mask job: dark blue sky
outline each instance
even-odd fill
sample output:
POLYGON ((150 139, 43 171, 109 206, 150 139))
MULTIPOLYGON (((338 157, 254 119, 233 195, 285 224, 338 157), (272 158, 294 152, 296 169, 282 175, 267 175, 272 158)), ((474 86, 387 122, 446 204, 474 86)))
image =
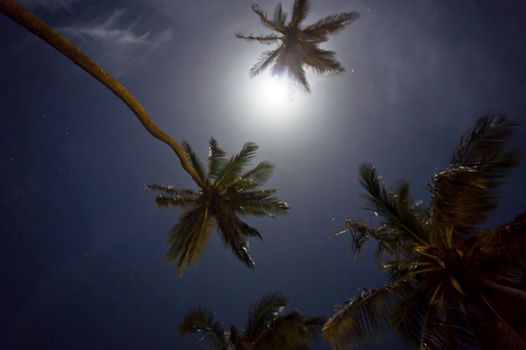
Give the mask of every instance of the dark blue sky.
MULTIPOLYGON (((277 167, 268 187, 277 187, 292 209, 289 215, 275 219, 247 219, 262 231, 264 240, 250 242, 258 266, 254 272, 246 269, 214 235, 199 264, 177 279, 174 265, 164 262, 167 234, 179 215, 175 210, 155 208, 154 194, 143 189, 144 183, 167 183, 189 187, 194 186, 169 148, 148 135, 129 110, 106 89, 56 51, 2 15, 0 19, 0 255, 0 349, 110 349, 199 349, 196 338, 179 336, 176 326, 191 307, 199 305, 215 311, 226 324, 243 325, 249 305, 265 293, 279 291, 289 296, 291 306, 308 315, 329 315, 334 307, 364 288, 379 286, 384 280, 368 251, 354 262, 349 255, 349 236, 330 241, 327 237, 342 227, 345 218, 371 219, 362 207, 356 169, 363 161, 373 162, 389 184, 405 178, 412 184, 415 198, 428 202, 426 186, 436 171, 446 166, 461 135, 484 113, 504 112, 523 125, 513 143, 525 155, 526 123, 526 3, 521 0, 495 1, 360 1, 344 0, 314 1, 306 24, 336 12, 357 11, 363 16, 327 43, 347 70, 336 78, 307 75, 313 91, 309 96, 297 95, 270 110, 259 91, 263 78, 248 79, 248 70, 266 47, 235 39, 236 31, 266 33, 245 0, 220 1, 140 0, 135 1, 25 0, 25 4, 110 70, 137 96, 160 127, 179 140, 188 140, 203 160, 206 156, 208 139, 213 136, 230 154, 238 152, 244 142, 255 141, 260 147, 257 160, 271 160, 277 167)), ((501 205, 487 224, 503 223, 526 209, 525 166, 524 162, 512 172, 502 192, 501 205)), ((276 1, 259 1, 262 7, 272 12, 276 1)), ((293 1, 284 1, 287 10, 293 1)))

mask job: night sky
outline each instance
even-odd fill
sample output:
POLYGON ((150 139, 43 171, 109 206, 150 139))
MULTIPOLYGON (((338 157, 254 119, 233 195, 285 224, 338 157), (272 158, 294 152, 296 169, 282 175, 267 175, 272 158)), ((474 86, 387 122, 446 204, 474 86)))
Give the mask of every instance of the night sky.
MULTIPOLYGON (((163 183, 196 188, 171 150, 148 134, 125 105, 98 82, 35 36, 0 14, 0 349, 206 349, 194 336, 180 336, 176 326, 194 305, 212 309, 223 322, 243 327, 249 306, 266 292, 278 291, 289 296, 291 310, 296 308, 307 315, 330 315, 334 307, 365 288, 380 286, 386 278, 375 266, 371 246, 354 262, 349 253, 350 237, 327 238, 343 227, 345 218, 374 220, 364 207, 357 175, 361 162, 373 162, 388 184, 406 178, 412 185, 414 198, 429 203, 426 187, 436 172, 446 166, 461 135, 484 113, 504 113, 523 125, 512 144, 526 155, 526 3, 522 0, 494 1, 464 0, 377 1, 339 0, 313 1, 305 25, 337 12, 358 11, 362 17, 322 46, 334 50, 347 71, 335 78, 308 73, 312 94, 297 93, 271 104, 264 88, 265 76, 249 79, 248 70, 267 47, 235 39, 235 32, 268 33, 250 8, 251 2, 239 0, 137 0, 133 1, 29 0, 20 1, 114 74, 142 103, 159 126, 179 141, 187 140, 204 161, 211 136, 231 155, 238 152, 246 141, 259 144, 257 161, 270 160, 276 169, 267 186, 280 188, 280 197, 292 206, 289 215, 276 218, 246 218, 263 233, 264 241, 251 240, 251 248, 257 264, 255 272, 246 268, 214 234, 198 265, 187 269, 182 278, 176 276, 175 265, 164 261, 167 234, 180 214, 174 209, 158 209, 154 203, 155 194, 144 189, 145 183, 163 183)), ((500 205, 486 225, 494 225, 510 220, 526 208, 525 160, 510 175, 502 191, 500 205)), ((406 348, 393 341, 389 345, 371 345, 370 349, 406 348)), ((258 1, 271 14, 277 1, 258 1)), ((284 9, 289 12, 293 1, 283 1, 284 9)), ((329 349, 322 342, 315 349, 329 349)))

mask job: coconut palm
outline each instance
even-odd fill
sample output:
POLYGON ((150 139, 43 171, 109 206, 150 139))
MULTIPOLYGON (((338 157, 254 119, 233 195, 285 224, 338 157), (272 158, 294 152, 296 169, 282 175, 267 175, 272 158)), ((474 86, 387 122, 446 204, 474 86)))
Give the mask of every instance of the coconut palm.
POLYGON ((407 182, 391 192, 382 182, 373 166, 366 164, 360 168, 360 180, 366 191, 365 197, 371 210, 380 218, 379 226, 373 228, 359 221, 350 220, 345 223, 353 239, 352 252, 355 256, 369 239, 377 242, 377 262, 390 275, 390 281, 382 287, 365 291, 338 307, 324 326, 324 335, 336 349, 352 349, 373 335, 377 336, 393 329, 413 340, 420 349, 526 349, 526 324, 523 319, 526 308, 526 212, 505 225, 491 229, 484 229, 480 227, 496 204, 496 191, 507 171, 516 164, 517 156, 505 148, 517 125, 500 115, 482 117, 471 132, 463 137, 449 166, 436 174, 430 187, 431 199, 426 211, 413 203, 407 182))
POLYGON ((261 185, 268 180, 273 170, 273 164, 263 161, 250 170, 244 170, 255 154, 257 147, 254 143, 246 143, 240 153, 227 160, 224 152, 217 144, 216 140, 210 139, 207 173, 188 143, 183 143, 190 162, 198 174, 202 185, 197 192, 166 185, 145 185, 149 189, 159 192, 156 201, 159 207, 175 207, 182 210, 183 214, 171 231, 169 240, 170 248, 167 256, 168 260, 178 259, 177 269, 179 274, 188 266, 196 263, 211 234, 212 226, 215 225, 224 244, 230 247, 236 256, 249 267, 254 267, 254 261, 250 253, 247 238, 252 237, 262 238, 259 231, 242 221, 238 215, 271 216, 285 214, 288 209, 288 205, 274 196, 278 190, 272 189, 260 189, 261 185))
POLYGON ((305 318, 299 311, 283 312, 288 303, 287 298, 277 293, 271 293, 263 297, 250 308, 244 331, 240 331, 233 325, 225 332, 221 322, 215 320, 213 313, 201 308, 195 308, 188 313, 178 328, 182 334, 199 332, 201 339, 209 343, 209 349, 220 350, 297 350, 308 349, 308 344, 317 339, 321 333, 321 327, 324 321, 322 317, 305 318))
POLYGON ((360 17, 357 12, 342 13, 326 17, 306 27, 301 26, 308 13, 308 0, 294 0, 292 16, 287 24, 287 14, 283 12, 281 4, 278 4, 275 10, 273 19, 268 18, 266 13, 257 5, 253 5, 252 9, 259 17, 263 25, 277 34, 273 34, 260 36, 237 33, 236 37, 250 41, 257 41, 267 45, 277 43, 281 44, 278 48, 264 52, 257 63, 250 69, 250 76, 252 77, 260 73, 273 64, 272 74, 287 74, 306 91, 311 91, 305 76, 305 66, 309 66, 318 73, 326 73, 332 75, 337 75, 345 70, 335 58, 335 52, 318 48, 319 44, 327 41, 330 34, 334 34, 360 17))

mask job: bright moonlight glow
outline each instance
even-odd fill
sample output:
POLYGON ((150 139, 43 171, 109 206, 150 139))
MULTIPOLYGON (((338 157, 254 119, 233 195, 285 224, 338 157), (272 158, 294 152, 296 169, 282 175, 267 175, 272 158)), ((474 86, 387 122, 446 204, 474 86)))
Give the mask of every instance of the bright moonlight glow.
POLYGON ((257 93, 261 99, 271 107, 275 107, 278 108, 286 103, 292 96, 288 96, 290 91, 286 77, 275 76, 268 74, 270 75, 262 76, 257 85, 257 93))
POLYGON ((292 121, 297 116, 299 107, 302 103, 297 100, 301 99, 301 94, 290 82, 288 76, 281 76, 273 75, 268 72, 250 80, 250 97, 253 114, 264 121, 272 121, 274 125, 292 121))

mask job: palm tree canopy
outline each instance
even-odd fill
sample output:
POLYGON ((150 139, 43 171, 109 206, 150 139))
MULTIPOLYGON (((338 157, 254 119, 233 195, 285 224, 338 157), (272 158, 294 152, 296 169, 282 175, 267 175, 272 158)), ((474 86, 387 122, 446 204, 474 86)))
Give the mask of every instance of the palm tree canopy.
POLYGON ((321 335, 321 328, 325 319, 321 317, 305 318, 299 311, 283 312, 289 302, 286 297, 278 293, 272 293, 264 296, 250 308, 244 331, 239 331, 235 326, 231 326, 228 331, 224 330, 221 323, 215 320, 212 313, 200 308, 195 308, 188 313, 178 328, 182 334, 191 333, 199 333, 201 336, 200 340, 206 341, 211 349, 226 350, 271 350, 275 349, 292 350, 308 349, 309 344, 321 335))
POLYGON ((259 163, 251 169, 245 169, 253 158, 258 147, 253 143, 246 143, 238 154, 227 160, 225 152, 218 146, 216 140, 210 139, 207 171, 187 143, 183 143, 190 162, 201 179, 202 185, 198 191, 183 189, 169 185, 160 185, 156 184, 146 185, 146 188, 159 193, 155 200, 159 207, 175 207, 183 211, 178 223, 172 228, 169 239, 170 248, 167 257, 168 261, 178 259, 177 270, 181 275, 187 266, 196 264, 210 236, 213 226, 215 225, 224 244, 230 247, 235 255, 250 268, 254 267, 255 263, 250 253, 247 237, 262 238, 260 232, 240 219, 238 215, 270 216, 286 214, 289 205, 275 197, 277 189, 262 189, 261 187, 269 178, 273 170, 273 165, 265 161, 259 163))
POLYGON ((280 43, 278 48, 264 52, 257 63, 250 70, 251 77, 259 74, 272 65, 272 74, 288 74, 300 87, 309 92, 310 88, 305 76, 304 66, 308 66, 319 73, 326 73, 332 75, 337 75, 345 70, 335 58, 335 52, 321 49, 317 45, 328 40, 329 35, 337 32, 359 18, 359 14, 355 12, 342 13, 326 17, 306 27, 300 26, 307 16, 309 11, 308 0, 294 0, 292 15, 287 23, 288 15, 283 12, 281 3, 276 6, 273 18, 269 18, 265 12, 257 5, 253 5, 252 9, 260 19, 264 27, 277 33, 268 35, 247 35, 237 32, 236 37, 250 41, 257 41, 263 44, 269 44, 280 43))
POLYGON ((502 115, 488 115, 480 118, 471 132, 464 136, 454 153, 451 163, 445 170, 438 172, 430 186, 431 200, 427 209, 414 205, 407 182, 392 190, 384 185, 372 165, 364 164, 360 169, 360 181, 366 191, 365 197, 369 209, 378 214, 380 221, 376 228, 350 219, 345 223, 352 237, 352 254, 357 255, 364 244, 372 238, 377 244, 377 259, 381 268, 388 272, 391 281, 383 287, 364 291, 339 307, 324 326, 324 335, 336 349, 352 349, 368 338, 394 329, 415 342, 420 349, 463 349, 526 348, 526 328, 523 318, 526 302, 526 212, 509 223, 494 229, 479 228, 496 204, 496 192, 507 171, 517 163, 517 156, 506 148, 517 126, 502 115))

